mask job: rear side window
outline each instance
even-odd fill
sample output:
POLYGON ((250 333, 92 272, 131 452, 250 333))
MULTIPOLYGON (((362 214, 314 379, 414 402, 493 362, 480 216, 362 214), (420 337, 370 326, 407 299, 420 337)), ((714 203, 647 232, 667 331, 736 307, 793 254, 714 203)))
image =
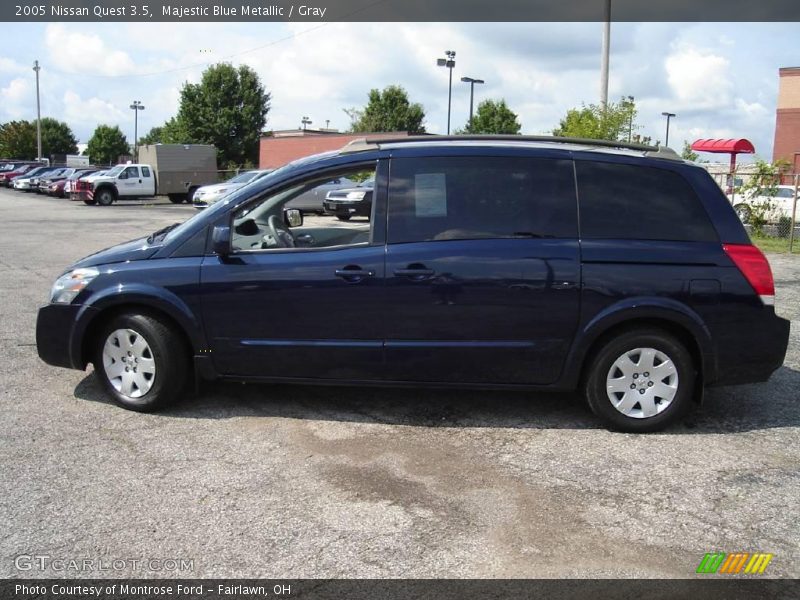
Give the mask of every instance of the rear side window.
POLYGON ((589 161, 576 161, 580 210, 581 238, 586 239, 627 239, 685 241, 718 241, 718 237, 700 201, 686 180, 679 173, 657 168, 589 161))
POLYGON ((151 176, 149 167, 144 166, 142 168, 141 166, 142 172, 142 176, 146 178, 151 176))
POLYGON ((437 158, 408 158, 392 159, 390 177, 388 242, 395 243, 442 240, 529 237, 558 238, 577 236, 577 212, 572 161, 508 157, 441 157, 437 158))

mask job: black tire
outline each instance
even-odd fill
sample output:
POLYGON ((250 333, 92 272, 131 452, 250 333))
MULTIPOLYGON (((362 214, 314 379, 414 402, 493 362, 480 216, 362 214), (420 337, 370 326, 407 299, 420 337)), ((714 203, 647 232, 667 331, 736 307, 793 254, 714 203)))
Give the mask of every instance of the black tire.
MULTIPOLYGON (((612 429, 625 432, 640 433, 658 431, 675 422, 690 408, 696 375, 696 368, 690 353, 682 343, 673 336, 659 329, 651 328, 642 328, 627 331, 608 340, 592 358, 584 382, 584 393, 591 410, 612 429), (607 379, 611 374, 612 365, 626 353, 640 348, 653 349, 664 354, 674 364, 677 375, 677 389, 672 400, 654 416, 637 417, 624 414, 613 405, 607 389, 607 379)), ((630 391, 649 396, 648 387, 660 383, 648 371, 634 374, 638 376, 637 383, 630 384, 643 386, 630 391)), ((624 404, 628 392, 613 392, 614 396, 624 404)), ((654 398, 653 403, 657 407, 664 403, 664 399, 654 398)), ((642 409, 635 409, 636 404, 629 410, 636 411, 642 409)), ((617 375, 624 377, 621 371, 617 371, 617 375)), ((631 395, 630 400, 637 398, 631 395)), ((638 360, 643 360, 640 354, 638 360)))
POLYGON ((92 206, 96 205, 97 201, 94 199, 84 199, 83 202, 87 205, 92 206))
POLYGON ((351 216, 349 215, 337 215, 337 219, 341 221, 349 221, 351 218, 351 216))
POLYGON ((94 194, 94 198, 99 206, 110 206, 116 200, 116 196, 111 188, 106 187, 102 188, 94 194))
MULTIPOLYGON (((94 341, 93 361, 95 373, 102 386, 117 404, 127 409, 139 412, 150 412, 174 402, 179 399, 185 389, 189 372, 189 352, 179 332, 174 327, 158 318, 147 315, 132 313, 125 313, 112 318, 102 329, 94 341), (112 334, 119 330, 130 330, 143 339, 149 352, 142 353, 142 362, 152 360, 155 368, 149 388, 143 394, 139 388, 128 395, 117 389, 109 376, 104 360, 104 349, 106 342, 112 334), (137 397, 131 396, 138 393, 142 394, 137 397)), ((127 361, 133 360, 129 355, 127 361)))
POLYGON ((194 194, 199 187, 200 186, 193 186, 195 187, 190 187, 187 193, 184 197, 184 201, 187 203, 191 204, 192 203, 194 194))
POLYGON ((180 204, 184 202, 186 197, 182 194, 169 194, 168 197, 171 203, 176 204, 180 204))

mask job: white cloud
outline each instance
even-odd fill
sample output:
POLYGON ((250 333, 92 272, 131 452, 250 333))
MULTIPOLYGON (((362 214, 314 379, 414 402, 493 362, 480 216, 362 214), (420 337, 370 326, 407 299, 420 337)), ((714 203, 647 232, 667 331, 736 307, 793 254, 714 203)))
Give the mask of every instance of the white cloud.
POLYGON ((721 55, 686 44, 681 44, 665 59, 664 63, 669 84, 676 98, 684 105, 695 110, 719 108, 730 104, 733 87, 730 70, 730 61, 721 55))
POLYGON ((51 63, 58 69, 66 73, 84 73, 88 67, 96 73, 107 75, 117 75, 133 74, 137 71, 133 61, 127 53, 109 46, 100 36, 94 33, 84 33, 76 27, 69 27, 59 24, 50 24, 45 31, 45 43, 51 63))
POLYGON ((15 78, 8 83, 8 85, 0 89, 0 108, 7 118, 15 119, 24 118, 32 113, 35 109, 35 95, 33 91, 33 86, 27 79, 19 78, 15 78))
POLYGON ((78 93, 68 89, 63 96, 63 118, 69 123, 75 125, 84 123, 94 125, 101 123, 117 123, 127 116, 118 106, 95 96, 84 100, 78 93))

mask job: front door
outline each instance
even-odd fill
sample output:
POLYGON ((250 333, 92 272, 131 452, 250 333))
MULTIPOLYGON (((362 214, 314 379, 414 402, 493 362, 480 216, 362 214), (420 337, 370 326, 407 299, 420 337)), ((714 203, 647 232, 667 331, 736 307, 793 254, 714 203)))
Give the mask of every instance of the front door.
MULTIPOLYGON (((307 217, 301 227, 288 228, 283 221, 283 208, 294 197, 308 191, 308 183, 301 182, 291 188, 255 201, 239 210, 233 217, 232 254, 226 257, 205 256, 201 272, 203 315, 213 361, 219 373, 237 376, 357 380, 374 380, 382 377, 384 255, 383 232, 376 236, 371 216, 342 223, 330 216, 307 217)), ((374 163, 368 167, 374 173, 374 163)))
POLYGON ((386 316, 387 328, 385 351, 388 379, 428 382, 547 384, 558 379, 578 321, 580 268, 573 166, 571 160, 454 156, 431 159, 399 158, 392 161, 388 203, 386 316))

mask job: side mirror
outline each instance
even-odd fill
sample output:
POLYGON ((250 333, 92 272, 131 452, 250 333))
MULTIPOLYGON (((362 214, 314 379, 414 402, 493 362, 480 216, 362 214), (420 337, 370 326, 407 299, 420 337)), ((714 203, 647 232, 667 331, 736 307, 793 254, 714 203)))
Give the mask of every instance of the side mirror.
POLYGON ((218 225, 213 228, 212 235, 212 251, 220 256, 226 256, 230 254, 231 248, 231 230, 229 226, 225 225, 218 225))
POLYGON ((283 215, 285 224, 289 227, 297 227, 302 226, 303 222, 303 217, 302 212, 298 209, 284 209, 283 215))

